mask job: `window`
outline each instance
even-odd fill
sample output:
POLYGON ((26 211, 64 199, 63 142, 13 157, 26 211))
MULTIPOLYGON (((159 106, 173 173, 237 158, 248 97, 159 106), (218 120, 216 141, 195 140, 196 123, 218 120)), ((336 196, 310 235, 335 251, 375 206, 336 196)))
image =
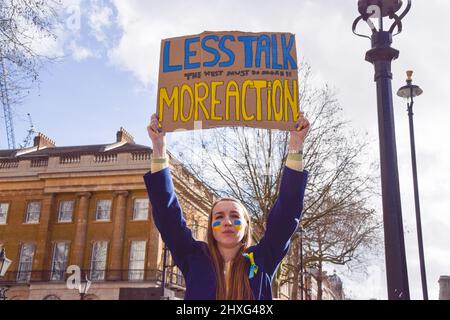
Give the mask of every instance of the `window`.
POLYGON ((37 223, 39 222, 41 206, 41 203, 37 201, 32 201, 34 202, 29 202, 27 207, 26 222, 27 223, 37 223))
POLYGON ((59 281, 64 280, 64 275, 66 271, 67 265, 68 256, 69 248, 69 242, 57 242, 54 246, 52 265, 51 278, 52 281, 59 281))
POLYGON ((6 224, 7 222, 7 216, 9 207, 9 203, 0 203, 0 224, 6 224))
POLYGON ((133 220, 147 220, 148 218, 149 200, 144 198, 140 199, 135 199, 134 201, 133 220))
POLYGON ((129 269, 129 280, 143 280, 144 278, 145 261, 146 247, 146 241, 132 241, 131 244, 130 254, 129 269))
POLYGON ((91 266, 91 280, 96 281, 105 279, 105 275, 107 256, 107 249, 108 241, 97 241, 93 243, 92 249, 91 266))
POLYGON ((74 201, 62 201, 60 202, 58 218, 58 222, 72 222, 72 219, 74 207, 74 201))
POLYGON ((176 284, 176 285, 184 287, 185 285, 184 281, 184 277, 181 271, 177 266, 175 269, 175 272, 173 274, 174 278, 172 283, 176 284))
POLYGON ((22 244, 20 255, 18 271, 17 277, 17 281, 22 282, 26 282, 30 281, 33 261, 35 250, 35 245, 31 243, 24 243, 26 244, 22 244))
POLYGON ((192 231, 192 236, 196 239, 198 239, 198 226, 199 228, 197 220, 194 220, 193 223, 191 233, 192 231))
POLYGON ((111 200, 99 200, 97 201, 96 216, 96 220, 101 221, 109 221, 110 219, 111 204, 111 200))

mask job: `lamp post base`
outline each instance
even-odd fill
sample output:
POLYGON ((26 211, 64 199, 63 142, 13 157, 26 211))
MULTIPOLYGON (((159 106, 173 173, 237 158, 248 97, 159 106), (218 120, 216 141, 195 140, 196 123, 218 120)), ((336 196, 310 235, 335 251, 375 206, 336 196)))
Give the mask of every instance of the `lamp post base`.
POLYGON ((6 293, 9 289, 9 287, 0 287, 0 300, 5 300, 7 299, 6 294, 6 293))

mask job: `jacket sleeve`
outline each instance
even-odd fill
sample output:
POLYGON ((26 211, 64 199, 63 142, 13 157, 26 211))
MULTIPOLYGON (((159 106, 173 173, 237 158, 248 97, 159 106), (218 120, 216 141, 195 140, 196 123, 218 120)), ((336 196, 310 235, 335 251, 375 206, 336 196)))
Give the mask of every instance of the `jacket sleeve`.
POLYGON ((152 206, 152 211, 154 222, 160 233, 163 240, 171 252, 174 261, 184 274, 187 270, 187 257, 195 251, 199 246, 197 242, 192 236, 191 230, 187 227, 185 218, 183 217, 183 213, 174 190, 174 187, 169 167, 154 173, 149 172, 143 176, 146 186, 150 202, 152 206))
POLYGON ((303 208, 303 201, 308 175, 308 171, 296 171, 285 166, 281 180, 279 195, 267 218, 266 229, 264 236, 255 247, 255 260, 257 255, 260 256, 258 260, 263 261, 266 272, 273 276, 278 266, 288 251, 291 237, 295 232, 300 221, 303 208))

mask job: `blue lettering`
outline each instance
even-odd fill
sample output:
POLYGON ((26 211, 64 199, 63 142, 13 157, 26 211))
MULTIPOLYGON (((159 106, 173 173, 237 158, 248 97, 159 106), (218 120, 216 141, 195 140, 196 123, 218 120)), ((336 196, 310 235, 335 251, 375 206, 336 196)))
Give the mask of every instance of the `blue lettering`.
POLYGON ((248 68, 252 68, 253 66, 253 56, 252 43, 257 40, 257 36, 240 36, 237 40, 244 43, 245 53, 245 67, 248 68))
POLYGON ((275 34, 273 35, 272 36, 272 68, 275 69, 282 69, 282 65, 278 63, 278 57, 277 53, 278 49, 277 38, 275 34))
POLYGON ((180 65, 175 65, 171 66, 170 63, 170 41, 166 41, 164 44, 163 63, 163 72, 169 72, 182 70, 182 66, 180 65))
POLYGON ((291 69, 297 69, 297 65, 295 59, 291 56, 290 52, 292 47, 294 43, 294 36, 291 35, 288 45, 286 47, 286 35, 282 33, 281 37, 282 43, 283 59, 284 69, 288 69, 288 61, 291 65, 291 69))
POLYGON ((225 44, 226 40, 235 41, 235 40, 234 36, 228 35, 226 35, 222 37, 219 44, 219 48, 226 54, 228 55, 229 59, 228 61, 219 63, 219 66, 222 67, 227 67, 234 64, 235 58, 234 52, 229 49, 230 48, 225 47, 225 44))
POLYGON ((256 50, 255 59, 255 67, 260 67, 261 63, 261 56, 264 51, 265 57, 265 62, 266 68, 270 68, 270 39, 268 35, 261 35, 258 39, 256 50))
POLYGON ((203 63, 203 66, 208 67, 214 67, 220 60, 220 54, 217 49, 208 46, 206 43, 209 40, 213 40, 217 42, 219 42, 219 37, 214 35, 210 35, 205 37, 202 40, 202 49, 214 55, 214 60, 206 62, 203 63))
POLYGON ((196 37, 192 38, 187 38, 185 41, 185 49, 184 68, 187 69, 192 69, 201 67, 199 62, 195 63, 190 63, 189 60, 190 57, 196 56, 196 52, 194 51, 190 51, 190 47, 191 43, 194 43, 199 42, 199 37, 196 37))

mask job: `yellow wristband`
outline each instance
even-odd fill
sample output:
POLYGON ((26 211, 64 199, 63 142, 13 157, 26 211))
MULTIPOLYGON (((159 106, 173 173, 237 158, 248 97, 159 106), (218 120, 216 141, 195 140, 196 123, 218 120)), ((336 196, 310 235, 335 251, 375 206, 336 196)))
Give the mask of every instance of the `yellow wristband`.
POLYGON ((301 161, 303 160, 303 155, 300 153, 289 153, 287 157, 288 160, 301 161))

